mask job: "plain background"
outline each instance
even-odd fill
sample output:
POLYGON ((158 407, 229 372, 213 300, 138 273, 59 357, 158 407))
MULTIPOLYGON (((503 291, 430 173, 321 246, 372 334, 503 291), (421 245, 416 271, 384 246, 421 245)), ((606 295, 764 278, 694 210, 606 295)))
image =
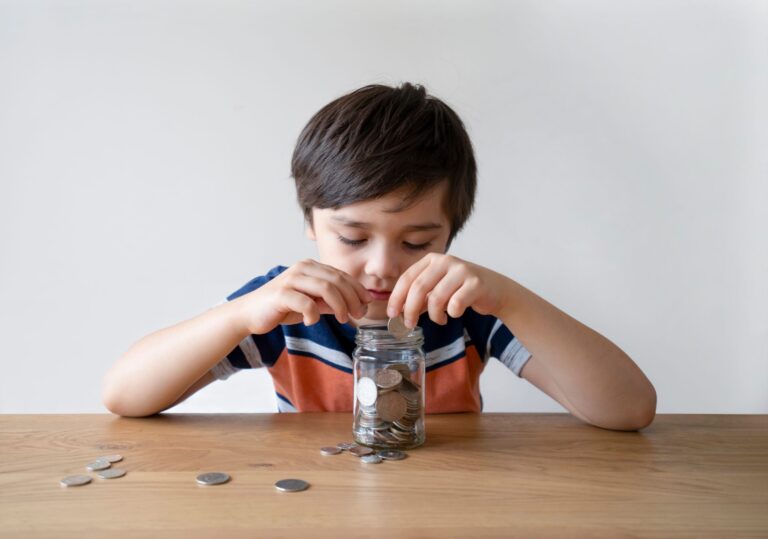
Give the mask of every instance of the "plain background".
MULTIPOLYGON (((0 412, 103 412, 99 384, 108 367, 140 336, 199 313, 270 267, 317 255, 313 243, 305 238, 288 165, 297 135, 314 112, 334 98, 369 83, 419 82, 461 114, 476 148, 480 184, 475 213, 450 252, 506 274, 617 343, 638 363, 657 388, 659 412, 768 413, 768 113, 767 3, 742 1, 517 1, 248 1, 0 1, 0 412)), ((180 406, 177 411, 275 411, 275 397, 267 372, 249 371, 213 385, 180 406)), ((481 380, 487 411, 561 411, 562 407, 493 360, 481 380)))

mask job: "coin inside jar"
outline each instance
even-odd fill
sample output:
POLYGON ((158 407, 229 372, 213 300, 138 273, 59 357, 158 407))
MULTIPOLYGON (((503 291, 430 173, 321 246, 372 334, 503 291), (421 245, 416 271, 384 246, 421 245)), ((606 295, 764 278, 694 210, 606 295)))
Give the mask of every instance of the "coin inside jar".
POLYGON ((403 378, 402 374, 398 370, 390 369, 383 369, 377 371, 375 375, 375 382, 378 387, 382 389, 391 389, 397 387, 402 382, 403 378))
POLYGON ((379 396, 376 403, 376 410, 379 416, 385 421, 392 422, 400 420, 407 413, 407 401, 399 392, 392 392, 384 393, 379 396))
POLYGON ((372 406, 376 401, 378 393, 376 382, 370 378, 366 377, 361 377, 357 383, 356 391, 359 402, 364 406, 372 406))

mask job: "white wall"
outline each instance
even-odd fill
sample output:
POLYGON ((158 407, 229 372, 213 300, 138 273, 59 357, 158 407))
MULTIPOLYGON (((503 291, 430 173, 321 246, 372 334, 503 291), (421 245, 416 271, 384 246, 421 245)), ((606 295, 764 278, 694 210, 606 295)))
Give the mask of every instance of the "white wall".
MULTIPOLYGON (((253 2, 0 0, 0 412, 101 412, 100 381, 108 366, 135 340, 153 330, 199 313, 267 268, 316 254, 305 236, 288 169, 295 137, 313 113, 333 98, 370 82, 418 81, 454 107, 467 123, 479 158, 480 188, 476 212, 452 253, 507 274, 613 340, 633 357, 657 387, 660 412, 768 413, 768 223, 767 4, 759 1, 425 2, 281 1, 253 2)), ((273 411, 275 398, 266 372, 247 372, 213 385, 176 409, 180 411, 273 411)), ((496 363, 483 376, 487 411, 557 411, 561 407, 496 363)))

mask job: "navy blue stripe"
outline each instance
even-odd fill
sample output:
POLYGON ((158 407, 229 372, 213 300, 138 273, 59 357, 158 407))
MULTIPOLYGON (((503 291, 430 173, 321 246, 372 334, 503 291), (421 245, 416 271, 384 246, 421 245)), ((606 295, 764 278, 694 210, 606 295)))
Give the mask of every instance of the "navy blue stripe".
POLYGON ((465 357, 466 357, 466 351, 462 351, 456 355, 451 358, 442 361, 427 368, 426 368, 425 372, 430 372, 440 367, 447 365, 465 357))
POLYGON ((248 362, 243 352, 239 345, 227 355, 227 357, 234 368, 243 369, 253 368, 248 362))
POLYGON ((291 355, 307 357, 317 360, 336 369, 349 374, 353 373, 351 368, 342 367, 330 362, 319 356, 310 352, 302 351, 298 351, 287 349, 291 355))
POLYGON ((513 339, 513 335, 506 326, 502 324, 494 335, 491 340, 490 353, 491 356, 499 358, 508 345, 513 339))
POLYGON ((295 406, 284 396, 277 391, 275 392, 278 398, 291 406, 295 408, 295 406))

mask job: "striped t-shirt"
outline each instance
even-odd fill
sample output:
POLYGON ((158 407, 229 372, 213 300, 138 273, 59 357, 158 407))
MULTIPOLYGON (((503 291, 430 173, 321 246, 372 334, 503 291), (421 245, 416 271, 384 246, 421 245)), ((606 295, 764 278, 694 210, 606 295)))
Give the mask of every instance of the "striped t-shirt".
MULTIPOLYGON (((356 327, 339 323, 333 315, 321 315, 320 321, 310 326, 304 324, 280 325, 265 334, 248 336, 210 371, 217 379, 225 379, 241 369, 266 367, 273 380, 280 412, 351 412, 353 405, 353 369, 352 356, 355 346, 356 327)), ((481 315, 468 308, 460 318, 448 318, 447 324, 442 326, 431 321, 425 312, 417 323, 423 330, 426 361, 425 399, 426 413, 479 412, 483 409, 478 379, 490 357, 495 357, 518 376, 531 354, 500 320, 490 315, 481 315)), ((256 277, 228 297, 229 301, 255 290, 280 274, 287 267, 277 266, 263 276, 256 277)))

